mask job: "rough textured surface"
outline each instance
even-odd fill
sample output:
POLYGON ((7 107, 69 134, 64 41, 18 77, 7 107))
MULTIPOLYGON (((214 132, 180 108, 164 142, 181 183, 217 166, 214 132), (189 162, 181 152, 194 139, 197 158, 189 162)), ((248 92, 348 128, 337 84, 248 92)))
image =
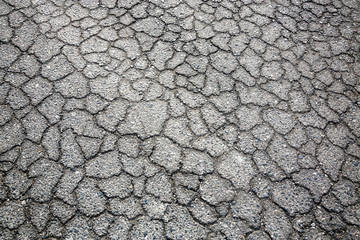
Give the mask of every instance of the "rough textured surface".
POLYGON ((360 63, 360 3, 356 0, 32 0, 1 0, 0 5, 0 240, 20 239, 113 240, 117 239, 178 240, 241 240, 360 239, 360 63))

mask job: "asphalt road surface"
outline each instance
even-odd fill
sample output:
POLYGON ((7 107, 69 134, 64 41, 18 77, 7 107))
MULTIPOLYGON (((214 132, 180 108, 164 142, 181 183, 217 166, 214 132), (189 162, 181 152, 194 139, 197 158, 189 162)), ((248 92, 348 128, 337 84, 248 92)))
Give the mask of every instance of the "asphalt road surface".
POLYGON ((360 234, 360 4, 357 0, 79 0, 0 0, 0 240, 20 239, 111 240, 119 239, 234 240, 302 240, 360 240, 360 234))

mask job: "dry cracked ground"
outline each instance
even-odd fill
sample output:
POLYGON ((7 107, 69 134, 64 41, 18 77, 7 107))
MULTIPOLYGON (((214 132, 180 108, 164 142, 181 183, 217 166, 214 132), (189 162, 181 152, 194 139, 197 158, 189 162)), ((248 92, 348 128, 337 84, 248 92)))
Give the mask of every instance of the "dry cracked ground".
POLYGON ((360 8, 358 0, 147 0, 1 0, 0 8, 0 240, 50 239, 83 240, 92 239, 178 239, 241 240, 360 239, 360 98, 360 8))

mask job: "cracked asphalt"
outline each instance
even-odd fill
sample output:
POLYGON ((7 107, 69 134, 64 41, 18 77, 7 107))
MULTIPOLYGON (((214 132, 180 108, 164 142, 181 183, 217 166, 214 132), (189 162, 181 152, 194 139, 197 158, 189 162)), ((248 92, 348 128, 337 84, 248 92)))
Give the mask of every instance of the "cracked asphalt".
POLYGON ((234 240, 302 240, 360 240, 360 4, 357 0, 50 0, 0 0, 0 240, 20 239, 111 240, 119 239, 234 240))

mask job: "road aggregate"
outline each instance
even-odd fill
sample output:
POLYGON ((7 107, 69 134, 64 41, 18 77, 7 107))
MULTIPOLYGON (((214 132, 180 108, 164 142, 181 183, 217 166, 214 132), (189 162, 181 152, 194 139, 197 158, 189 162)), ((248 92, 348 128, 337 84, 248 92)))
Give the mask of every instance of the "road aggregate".
POLYGON ((83 240, 202 240, 332 240, 360 240, 360 2, 356 0, 62 0, 0 0, 0 240, 48 239, 83 240))

